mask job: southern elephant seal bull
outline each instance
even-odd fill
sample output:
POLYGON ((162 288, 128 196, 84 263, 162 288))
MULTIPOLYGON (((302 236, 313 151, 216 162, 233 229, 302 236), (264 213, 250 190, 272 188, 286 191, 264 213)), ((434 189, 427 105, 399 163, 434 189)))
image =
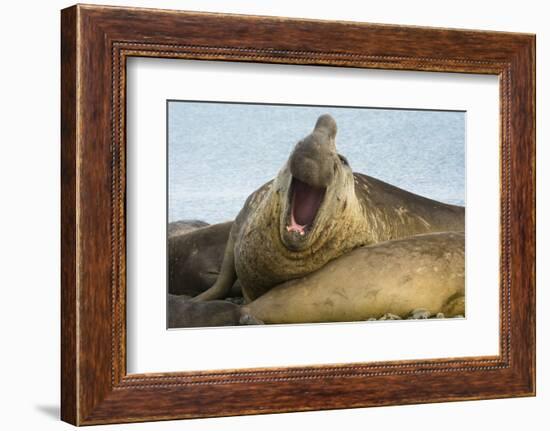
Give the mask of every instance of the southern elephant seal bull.
POLYGON ((265 184, 249 196, 234 223, 225 251, 220 274, 212 288, 192 299, 196 301, 224 298, 237 277, 240 282, 245 300, 251 301, 266 293, 274 286, 312 273, 334 259, 358 247, 422 233, 464 230, 464 208, 446 204, 419 196, 363 174, 353 173, 345 157, 337 153, 335 142, 337 124, 330 115, 323 115, 318 118, 313 132, 297 143, 288 160, 274 180, 265 184))
POLYGON ((317 271, 297 280, 292 280, 277 286, 254 301, 242 307, 241 323, 314 323, 318 322, 359 321, 390 315, 405 318, 420 309, 427 310, 432 316, 442 312, 445 316, 464 315, 465 309, 464 301, 465 283, 464 260, 464 234, 454 232, 417 235, 410 238, 384 242, 379 244, 358 248, 332 261, 317 271))

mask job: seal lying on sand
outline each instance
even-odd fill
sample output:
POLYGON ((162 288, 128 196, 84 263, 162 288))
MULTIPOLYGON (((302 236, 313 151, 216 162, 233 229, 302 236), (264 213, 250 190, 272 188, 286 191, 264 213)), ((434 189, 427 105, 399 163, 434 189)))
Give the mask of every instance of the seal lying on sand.
POLYGON ((433 316, 440 312, 447 316, 464 315, 465 309, 464 301, 465 283, 464 258, 464 233, 436 233, 415 236, 410 238, 385 242, 356 249, 330 262, 319 270, 300 279, 292 280, 277 286, 254 301, 242 307, 242 323, 306 323, 368 320, 390 314, 405 318, 416 310, 423 309, 433 316))
POLYGON ((288 160, 275 179, 263 185, 248 198, 233 225, 225 251, 220 275, 211 288, 193 299, 197 301, 224 298, 238 276, 245 299, 251 301, 266 293, 275 285, 310 274, 334 259, 358 247, 422 233, 464 230, 464 208, 445 204, 416 195, 365 175, 353 173, 345 157, 337 153, 335 142, 336 124, 331 115, 321 115, 312 133, 297 143, 288 160))
POLYGON ((289 281, 275 287, 254 301, 241 307, 226 301, 189 302, 181 297, 171 296, 169 302, 170 327, 225 326, 230 325, 267 323, 271 324, 352 321, 436 316, 441 313, 448 318, 465 314, 464 298, 465 281, 464 264, 464 233, 436 233, 420 235, 358 248, 330 262, 322 268, 302 278, 289 281))

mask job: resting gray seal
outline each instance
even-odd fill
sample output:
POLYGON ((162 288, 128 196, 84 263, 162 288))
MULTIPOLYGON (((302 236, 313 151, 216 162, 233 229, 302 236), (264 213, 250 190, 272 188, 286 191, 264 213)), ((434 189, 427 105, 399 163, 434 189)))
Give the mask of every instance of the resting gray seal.
POLYGON ((203 221, 199 220, 182 220, 178 221, 172 222, 168 224, 167 234, 169 239, 175 236, 191 232, 199 228, 208 226, 209 224, 203 221))
POLYGON ((186 300, 183 296, 168 295, 168 328, 201 327, 224 326, 233 326, 238 325, 241 317, 240 307, 233 303, 226 301, 210 301, 194 303, 186 300))
POLYGON ((322 115, 318 119, 312 133, 297 143, 288 160, 274 180, 265 184, 249 196, 234 223, 225 251, 220 274, 212 288, 192 299, 196 301, 224 298, 237 277, 240 281, 244 297, 248 302, 256 299, 278 284, 310 274, 334 259, 358 247, 423 233, 464 230, 464 208, 435 201, 406 191, 366 175, 353 173, 346 158, 337 152, 335 143, 336 123, 330 115, 322 115))
POLYGON ((292 280, 277 286, 249 304, 242 306, 242 323, 306 323, 368 320, 390 314, 404 318, 421 309, 426 310, 426 316, 441 313, 448 317, 464 314, 465 273, 464 268, 464 233, 436 233, 420 235, 358 248, 332 261, 317 271, 297 280, 292 280))
MULTIPOLYGON (((224 256, 224 251, 231 229, 233 222, 226 222, 207 226, 183 233, 168 234, 168 290, 170 294, 194 296, 204 292, 214 284, 218 277, 224 256)), ((241 296, 240 287, 234 285, 234 289, 230 292, 232 296, 241 296)))

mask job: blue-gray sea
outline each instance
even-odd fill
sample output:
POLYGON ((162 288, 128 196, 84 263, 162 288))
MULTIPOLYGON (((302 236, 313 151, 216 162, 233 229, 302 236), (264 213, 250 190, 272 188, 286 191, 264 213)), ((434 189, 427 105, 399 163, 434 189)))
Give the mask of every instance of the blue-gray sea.
POLYGON ((249 194, 275 176, 288 157, 296 142, 311 132, 318 116, 327 112, 334 117, 338 125, 337 146, 340 153, 346 156, 354 171, 364 173, 418 194, 447 203, 465 205, 465 112, 362 108, 294 106, 170 101, 168 107, 168 217, 170 222, 185 219, 197 219, 212 223, 234 219, 249 194))

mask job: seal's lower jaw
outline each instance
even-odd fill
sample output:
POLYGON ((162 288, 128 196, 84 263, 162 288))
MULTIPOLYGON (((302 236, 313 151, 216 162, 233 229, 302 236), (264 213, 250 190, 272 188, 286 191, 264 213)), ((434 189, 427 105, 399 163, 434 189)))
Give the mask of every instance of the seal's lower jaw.
POLYGON ((296 250, 304 248, 307 244, 310 234, 314 228, 317 215, 324 199, 326 188, 312 186, 302 181, 293 176, 289 191, 288 211, 286 215, 286 225, 283 234, 283 240, 289 249, 296 250))

